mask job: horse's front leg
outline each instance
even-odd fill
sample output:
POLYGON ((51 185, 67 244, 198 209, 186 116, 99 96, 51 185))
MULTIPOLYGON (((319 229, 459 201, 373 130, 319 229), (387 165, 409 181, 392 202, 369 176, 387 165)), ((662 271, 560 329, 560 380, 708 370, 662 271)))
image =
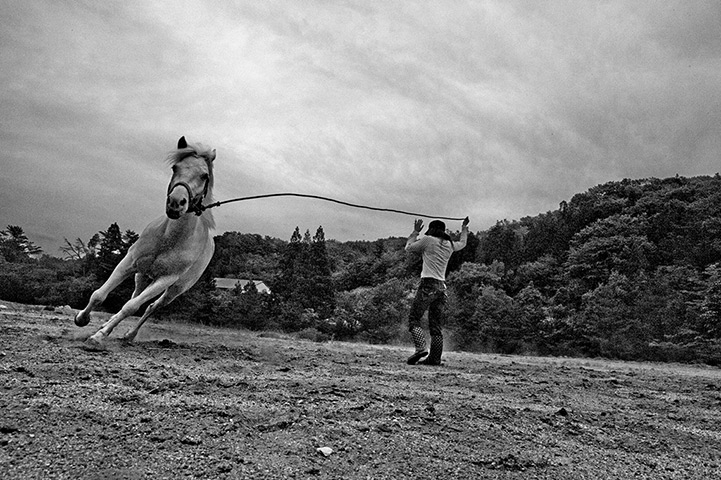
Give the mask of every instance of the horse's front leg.
POLYGON ((105 337, 107 337, 120 322, 129 316, 134 314, 143 304, 162 294, 165 290, 173 284, 177 278, 175 275, 171 277, 164 277, 150 284, 147 288, 127 302, 122 309, 110 318, 96 333, 86 340, 86 344, 90 346, 100 347, 105 337))
POLYGON ((93 310, 103 303, 109 293, 113 290, 132 274, 134 273, 133 260, 130 255, 126 255, 116 267, 110 276, 102 286, 93 292, 87 305, 84 309, 77 313, 74 319, 76 326, 83 327, 89 324, 91 317, 90 315, 93 310))
POLYGON ((152 278, 149 277, 141 273, 136 273, 134 278, 135 282, 135 287, 133 292, 130 298, 134 298, 140 294, 144 290, 152 283, 152 278))

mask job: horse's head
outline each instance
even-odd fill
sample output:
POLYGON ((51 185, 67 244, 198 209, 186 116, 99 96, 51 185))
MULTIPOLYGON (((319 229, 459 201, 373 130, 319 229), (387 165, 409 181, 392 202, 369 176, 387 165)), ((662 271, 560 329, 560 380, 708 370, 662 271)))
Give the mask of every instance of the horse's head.
POLYGON ((215 150, 208 149, 199 144, 189 146, 183 136, 178 140, 178 149, 169 155, 168 160, 172 167, 173 172, 168 189, 166 203, 166 215, 172 219, 177 219, 189 212, 201 215, 204 198, 212 196, 213 178, 213 162, 215 158, 215 150))

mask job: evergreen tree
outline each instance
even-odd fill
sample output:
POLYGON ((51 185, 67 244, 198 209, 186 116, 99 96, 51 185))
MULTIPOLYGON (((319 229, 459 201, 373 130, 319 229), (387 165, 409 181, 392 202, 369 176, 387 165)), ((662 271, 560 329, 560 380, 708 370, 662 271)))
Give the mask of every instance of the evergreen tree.
POLYGON ((301 237, 298 226, 296 227, 280 259, 279 272, 271 282, 271 290, 277 294, 283 301, 289 301, 293 291, 296 289, 296 283, 298 267, 298 260, 301 256, 303 246, 301 242, 301 237))
POLYGON ((6 230, 0 231, 0 255, 7 261, 13 263, 25 262, 32 259, 31 255, 36 255, 42 253, 42 249, 31 242, 25 234, 21 227, 12 225, 8 225, 6 230))
MULTIPOLYGON (((88 249, 95 252, 94 256, 88 260, 92 272, 95 276, 98 286, 107 280, 117 265, 124 257, 129 249, 139 236, 131 230, 122 233, 117 223, 112 223, 108 230, 98 232, 88 243, 88 249)), ((103 305, 110 311, 117 311, 131 296, 133 289, 133 278, 129 278, 109 294, 103 305)))
POLYGON ((280 270, 271 282, 271 289, 279 301, 279 321, 282 328, 291 331, 301 329, 300 320, 304 307, 302 301, 302 291, 304 280, 302 276, 303 268, 303 260, 307 246, 303 241, 299 228, 297 225, 280 259, 280 270))
POLYGON ((329 259, 325 243, 325 237, 322 227, 318 228, 315 236, 311 237, 308 230, 302 238, 297 226, 281 260, 281 270, 272 288, 281 300, 282 304, 281 308, 282 312, 281 324, 288 330, 297 330, 310 327, 315 327, 315 319, 326 319, 332 314, 335 306, 334 292, 329 259))
MULTIPOLYGON (((95 272, 99 279, 103 281, 107 279, 117 265, 124 257, 129 249, 139 236, 133 230, 127 230, 123 235, 117 223, 113 223, 106 231, 99 232, 100 238, 98 245, 96 270, 95 272)), ((93 237, 88 245, 97 245, 94 241, 97 237, 93 237)))
POLYGON ((320 319, 326 319, 332 315, 335 305, 335 298, 333 285, 331 268, 327 251, 325 237, 323 227, 319 226, 314 236, 313 236, 308 259, 308 268, 313 291, 312 298, 313 308, 318 312, 320 319))

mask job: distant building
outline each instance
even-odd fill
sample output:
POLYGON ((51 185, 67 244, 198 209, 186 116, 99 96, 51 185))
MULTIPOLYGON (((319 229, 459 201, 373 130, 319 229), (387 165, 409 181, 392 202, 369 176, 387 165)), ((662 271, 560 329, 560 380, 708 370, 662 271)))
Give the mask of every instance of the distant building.
POLYGON ((232 278, 214 278, 216 288, 226 290, 232 290, 236 288, 239 284, 241 288, 245 288, 248 284, 252 282, 256 288, 259 293, 271 293, 270 290, 264 282, 259 280, 240 279, 232 278))

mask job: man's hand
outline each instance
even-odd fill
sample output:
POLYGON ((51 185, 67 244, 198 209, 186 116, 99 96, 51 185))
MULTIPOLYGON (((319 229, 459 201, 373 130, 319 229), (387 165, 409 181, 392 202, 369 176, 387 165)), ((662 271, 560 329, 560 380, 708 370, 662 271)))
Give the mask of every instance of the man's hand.
POLYGON ((414 223, 414 231, 420 233, 423 227, 423 220, 421 219, 417 219, 414 223))
POLYGON ((468 216, 466 217, 465 218, 462 223, 462 227, 467 227, 467 226, 469 223, 469 218, 468 216))

